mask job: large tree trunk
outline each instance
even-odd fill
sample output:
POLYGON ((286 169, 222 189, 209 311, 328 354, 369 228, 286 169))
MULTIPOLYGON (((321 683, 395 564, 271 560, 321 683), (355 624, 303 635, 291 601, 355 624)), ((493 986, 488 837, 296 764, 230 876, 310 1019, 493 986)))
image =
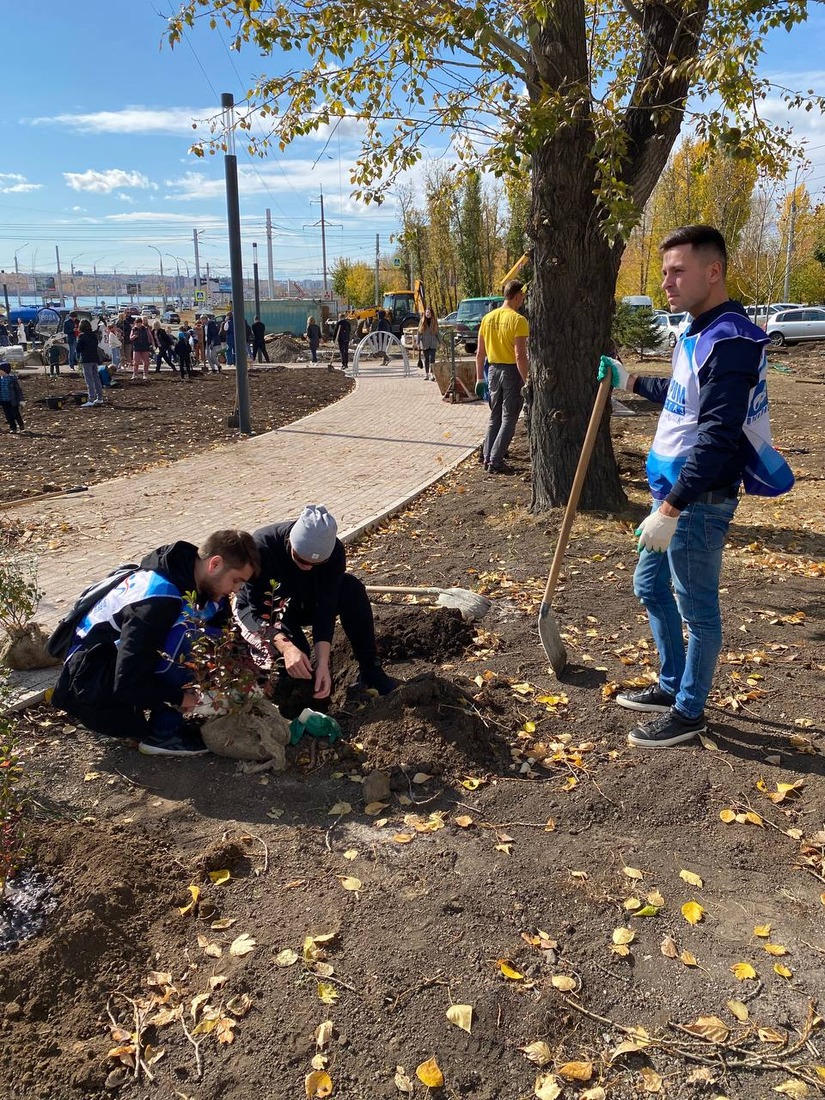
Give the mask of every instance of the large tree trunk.
MULTIPOLYGON (((533 240, 533 279, 530 286, 530 360, 532 399, 530 422, 533 486, 532 507, 535 512, 562 505, 567 501, 597 389, 596 375, 600 356, 611 349, 610 332, 616 279, 623 246, 611 246, 600 231, 600 219, 594 194, 597 181, 584 167, 592 163, 587 156, 575 156, 576 141, 589 141, 587 132, 560 142, 557 134, 534 153, 532 166, 533 194, 530 234, 533 240)), ((610 439, 608 411, 600 429, 580 504, 589 509, 618 510, 626 504, 610 439)))

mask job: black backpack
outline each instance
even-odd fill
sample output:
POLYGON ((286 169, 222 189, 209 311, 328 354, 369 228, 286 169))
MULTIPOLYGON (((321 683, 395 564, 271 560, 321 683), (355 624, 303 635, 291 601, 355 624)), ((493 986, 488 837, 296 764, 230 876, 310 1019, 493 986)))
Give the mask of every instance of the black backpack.
POLYGON ((46 644, 46 651, 54 658, 64 660, 71 645, 77 626, 94 605, 127 577, 141 568, 138 564, 131 563, 120 565, 105 577, 84 589, 71 609, 58 623, 46 644))

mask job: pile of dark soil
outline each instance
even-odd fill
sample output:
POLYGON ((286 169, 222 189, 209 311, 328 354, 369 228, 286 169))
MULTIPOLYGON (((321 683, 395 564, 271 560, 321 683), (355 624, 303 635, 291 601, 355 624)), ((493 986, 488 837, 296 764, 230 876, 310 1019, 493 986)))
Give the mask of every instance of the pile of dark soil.
POLYGON ((307 361, 310 356, 308 344, 304 340, 287 333, 282 333, 267 337, 266 342, 267 351, 272 361, 276 363, 294 363, 307 361))
MULTIPOLYGON (((83 391, 82 378, 65 370, 54 380, 41 374, 20 376, 27 403, 24 413, 26 432, 5 438, 0 466, 0 502, 93 484, 204 451, 237 438, 237 433, 226 425, 235 404, 236 380, 234 371, 195 376, 191 385, 183 383, 178 375, 166 370, 151 374, 149 383, 124 381, 120 388, 106 392, 104 408, 84 409, 72 403, 57 411, 37 402, 48 395, 83 391)), ((273 430, 342 398, 353 385, 341 372, 328 372, 325 367, 300 370, 275 367, 250 371, 251 423, 256 434, 273 430)))
POLYGON ((475 633, 474 626, 463 620, 458 610, 439 607, 432 609, 411 605, 403 608, 382 608, 378 617, 378 643, 380 656, 384 661, 403 662, 418 659, 439 663, 462 654, 472 643, 475 633))
POLYGON ((399 768, 410 776, 420 773, 454 779, 491 768, 500 768, 509 755, 508 747, 499 734, 497 725, 487 719, 469 693, 452 682, 431 672, 426 672, 406 682, 388 696, 370 699, 362 711, 342 721, 342 726, 362 747, 363 762, 370 768, 391 771, 399 768))

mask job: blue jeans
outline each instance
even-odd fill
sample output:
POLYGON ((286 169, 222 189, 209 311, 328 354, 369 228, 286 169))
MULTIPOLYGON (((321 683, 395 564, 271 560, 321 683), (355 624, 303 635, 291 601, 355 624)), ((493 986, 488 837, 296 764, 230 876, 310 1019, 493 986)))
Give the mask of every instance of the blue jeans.
POLYGON ((76 349, 77 343, 76 339, 68 338, 68 366, 73 369, 77 363, 77 354, 76 349))
MULTIPOLYGON (((722 642, 722 630, 718 591, 723 549, 738 500, 732 499, 722 503, 693 503, 682 512, 667 553, 641 552, 634 576, 634 592, 646 609, 660 660, 660 689, 675 697, 676 710, 687 718, 694 719, 702 716, 722 642), (686 648, 683 637, 683 622, 687 629, 688 639, 686 648)), ((660 503, 654 502, 654 512, 660 503)))

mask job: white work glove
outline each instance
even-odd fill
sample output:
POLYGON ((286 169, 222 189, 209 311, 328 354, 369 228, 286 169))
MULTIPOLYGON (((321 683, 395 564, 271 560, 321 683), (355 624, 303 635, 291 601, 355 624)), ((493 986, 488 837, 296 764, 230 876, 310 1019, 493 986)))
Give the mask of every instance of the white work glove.
POLYGON ((635 532, 639 539, 637 548, 639 552, 645 549, 652 552, 663 553, 668 549, 678 522, 679 516, 670 517, 663 514, 661 510, 657 510, 645 518, 635 532))
POLYGON ((598 370, 597 379, 600 383, 610 372, 612 387, 626 391, 629 373, 619 361, 610 357, 605 355, 601 356, 598 370))

